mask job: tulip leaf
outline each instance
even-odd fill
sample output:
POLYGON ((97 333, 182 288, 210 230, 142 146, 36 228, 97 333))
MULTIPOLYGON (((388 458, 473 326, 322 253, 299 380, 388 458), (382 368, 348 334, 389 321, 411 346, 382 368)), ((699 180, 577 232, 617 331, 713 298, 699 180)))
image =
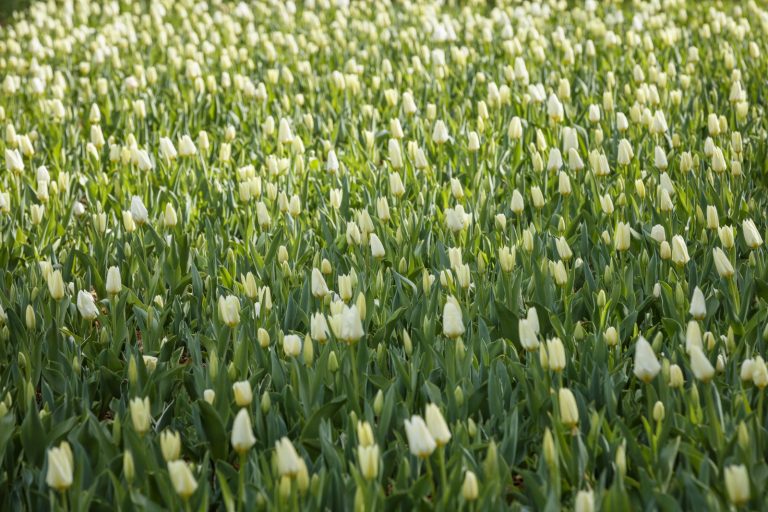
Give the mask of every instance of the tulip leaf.
POLYGON ((224 425, 217 411, 209 404, 203 400, 198 400, 196 403, 200 413, 201 423, 204 431, 204 435, 211 447, 211 453, 214 459, 223 459, 226 457, 228 437, 225 430, 224 425))

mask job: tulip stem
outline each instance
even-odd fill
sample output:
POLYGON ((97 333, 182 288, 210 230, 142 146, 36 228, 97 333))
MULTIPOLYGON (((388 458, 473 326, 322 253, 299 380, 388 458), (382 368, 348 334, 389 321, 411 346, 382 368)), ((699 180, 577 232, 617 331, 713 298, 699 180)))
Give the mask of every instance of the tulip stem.
POLYGON ((299 492, 298 485, 296 485, 292 479, 291 485, 292 489, 291 494, 292 502, 293 502, 291 510, 295 511, 300 510, 299 503, 299 492))
POLYGON ((350 362, 352 367, 353 381, 353 388, 354 408, 357 413, 360 413, 359 406, 359 380, 357 364, 357 342, 350 342, 349 345, 350 362))
MULTIPOLYGON (((763 415, 763 410, 764 398, 765 394, 762 389, 759 392, 758 404, 757 413, 757 423, 758 427, 757 431, 758 437, 758 446, 759 450, 762 450, 762 440, 763 436, 762 432, 764 424, 763 415)), ((762 454, 762 451, 758 452, 762 454)))
MULTIPOLYGON (((653 412, 654 404, 651 395, 650 391, 651 385, 647 383, 644 390, 646 395, 647 409, 646 418, 653 418, 653 412)), ((652 448, 653 450, 653 445, 652 448)))
POLYGON ((240 463, 239 472, 238 499, 238 511, 242 510, 245 503, 245 481, 246 459, 246 452, 244 451, 239 454, 240 463))
POLYGON ((711 417, 711 423, 714 427, 717 443, 718 451, 721 447, 722 443, 722 433, 724 428, 722 423, 722 419, 718 413, 718 411, 715 406, 713 394, 717 393, 717 389, 714 383, 705 383, 705 388, 706 402, 708 413, 711 417))
POLYGON ((112 337, 112 347, 113 351, 116 351, 116 346, 115 344, 117 336, 117 310, 118 300, 117 295, 112 295, 111 299, 111 303, 112 337))
POLYGON ((445 459, 445 446, 441 446, 438 450, 438 461, 440 472, 442 488, 444 495, 448 494, 448 484, 446 468, 445 459))
POLYGON ((731 276, 728 281, 729 288, 734 302, 736 315, 740 320, 741 313, 740 302, 740 298, 738 290, 735 281, 735 276, 731 276))
POLYGON ((432 466, 431 461, 428 457, 426 460, 426 466, 428 479, 430 483, 432 492, 432 504, 434 505, 436 501, 437 497, 436 486, 434 480, 432 466))

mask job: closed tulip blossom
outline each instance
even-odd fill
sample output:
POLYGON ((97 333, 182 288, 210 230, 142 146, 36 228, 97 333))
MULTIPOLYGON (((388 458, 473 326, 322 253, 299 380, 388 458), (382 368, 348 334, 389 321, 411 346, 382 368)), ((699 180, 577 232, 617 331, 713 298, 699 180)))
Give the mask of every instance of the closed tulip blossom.
POLYGON ((113 266, 108 269, 106 281, 106 292, 113 296, 117 294, 121 291, 122 287, 120 271, 118 267, 113 266))
POLYGON ((50 274, 47 280, 48 289, 52 298, 57 301, 61 300, 65 295, 65 286, 63 280, 62 275, 60 270, 56 270, 50 274))
POLYGON ((734 276, 735 271, 728 257, 723 250, 718 247, 713 249, 713 258, 717 271, 720 276, 724 278, 729 279, 734 276))
POLYGON ((443 309, 443 334, 447 337, 453 339, 460 337, 464 334, 465 330, 463 321, 461 308, 453 297, 449 297, 443 309))
POLYGON ((432 135, 432 141, 437 144, 443 144, 449 140, 449 136, 447 128, 445 124, 442 120, 439 120, 435 123, 432 135))
POLYGON ((448 443, 451 438, 451 433, 438 407, 434 404, 428 404, 426 408, 426 412, 425 414, 427 427, 430 433, 437 444, 437 446, 442 446, 448 443))
POLYGON ((241 381, 235 382, 232 386, 233 391, 236 404, 240 407, 247 407, 252 402, 253 396, 252 389, 249 381, 245 380, 246 381, 241 381))
POLYGON ((381 241, 375 233, 370 235, 370 241, 371 253, 373 257, 379 259, 384 257, 386 253, 383 245, 381 241))
POLYGON ((219 296, 218 305, 219 317, 228 327, 233 327, 240 323, 240 304, 238 298, 232 294, 227 296, 219 296))
POLYGON ((535 351, 539 346, 539 341, 533 323, 528 319, 520 319, 518 323, 518 330, 521 344, 526 351, 535 351))
POLYGON ((99 314, 99 311, 96 305, 92 294, 83 290, 79 290, 77 298, 77 308, 84 320, 93 320, 97 318, 99 314))
POLYGON ((187 462, 180 460, 175 460, 167 463, 169 476, 174 489, 177 494, 185 500, 192 496, 197 489, 198 484, 187 462))
POLYGON ((578 425, 579 419, 579 413, 575 398, 571 390, 567 388, 560 388, 558 395, 558 399, 560 415, 562 423, 570 428, 574 428, 578 425))
POLYGON ((577 493, 574 509, 574 512, 592 512, 594 509, 594 491, 590 491, 582 490, 577 493))
POLYGON ((357 305, 354 304, 350 307, 344 305, 342 311, 334 317, 335 325, 339 328, 335 331, 336 337, 347 343, 354 343, 360 340, 365 334, 357 305))
POLYGON ((188 157, 193 156, 197 153, 197 149, 193 141, 189 135, 183 135, 179 141, 178 146, 178 152, 179 156, 184 157, 188 157))
POLYGON ((619 252, 628 250, 630 246, 631 237, 629 224, 621 222, 617 224, 616 230, 614 236, 614 244, 615 250, 619 252))
POLYGON ((747 469, 744 465, 732 465, 725 468, 724 472, 726 489, 731 503, 737 506, 742 506, 749 502, 751 495, 749 475, 747 469))
POLYGON ((697 379, 705 382, 709 382, 715 374, 715 369, 709 361, 700 346, 692 345, 690 348, 690 362, 692 371, 697 379))
POLYGON ((324 277, 318 268, 313 268, 311 276, 311 285, 312 293, 315 297, 320 298, 324 297, 330 293, 326 282, 324 277))
POLYGON ((137 397, 131 400, 129 403, 130 414, 133 427, 136 432, 140 434, 146 433, 150 429, 152 419, 151 414, 149 398, 147 397, 143 399, 137 397))
POLYGON ((253 433, 250 416, 246 408, 242 408, 236 416, 233 425, 231 435, 231 443, 236 452, 241 453, 247 452, 255 443, 256 439, 253 433))
POLYGON ((686 264, 690 259, 686 242, 680 235, 675 235, 672 239, 671 248, 672 246, 672 261, 676 264, 681 266, 686 264))
POLYGON ((168 462, 178 459, 180 457, 181 447, 181 439, 179 433, 171 430, 166 430, 161 433, 160 438, 161 451, 164 459, 168 462))
POLYGON ((468 470, 466 471, 464 480, 462 486, 462 495, 466 501, 473 501, 477 499, 479 495, 479 487, 477 478, 474 472, 468 470))
POLYGON ((134 221, 139 225, 145 224, 148 220, 148 212, 141 198, 137 196, 133 196, 131 200, 130 208, 130 212, 134 221))
POLYGON ((635 347, 634 373, 637 378, 646 383, 651 382, 661 370, 661 366, 651 346, 646 339, 641 336, 637 341, 635 347))
POLYGON ((554 338, 546 341, 546 350, 548 358, 548 365, 549 369, 556 372, 560 372, 565 368, 566 362, 566 356, 564 347, 562 341, 558 338, 554 338))
POLYGON ((412 454, 421 458, 427 458, 435 451, 437 444, 426 424, 422 418, 418 415, 414 415, 409 419, 405 419, 405 429, 409 447, 412 454))
POLYGON ((278 471, 280 475, 294 477, 298 474, 301 468, 301 460, 292 442, 287 437, 283 437, 275 443, 278 471))
POLYGON ((755 249, 759 247, 763 244, 763 239, 758 230, 753 220, 751 219, 747 219, 742 222, 742 229, 745 241, 748 247, 755 249))
POLYGON ((58 447, 54 447, 48 450, 47 455, 47 465, 46 484, 50 487, 60 492, 63 492, 70 488, 73 482, 74 461, 72 451, 70 445, 64 440, 58 447))
POLYGON ((374 480, 378 474, 380 451, 378 445, 374 444, 367 446, 358 446, 358 460, 361 472, 363 476, 366 480, 374 480))
POLYGON ((285 335, 283 341, 283 349, 286 356, 293 357, 297 357, 301 353, 302 343, 301 337, 297 335, 285 335))
POLYGON ((705 298, 703 292, 698 286, 694 288, 690 304, 689 313, 692 317, 698 320, 702 320, 706 317, 707 313, 707 307, 705 298))

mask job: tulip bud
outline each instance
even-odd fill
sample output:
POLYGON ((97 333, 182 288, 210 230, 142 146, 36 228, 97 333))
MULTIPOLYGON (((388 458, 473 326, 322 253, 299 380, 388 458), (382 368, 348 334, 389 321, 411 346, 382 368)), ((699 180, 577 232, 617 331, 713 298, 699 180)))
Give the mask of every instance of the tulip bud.
POLYGON ((610 325, 603 334, 603 337, 607 345, 612 346, 616 346, 618 343, 618 332, 616 328, 610 325))
POLYGON ((725 468, 724 472, 726 489, 730 500, 734 505, 739 506, 745 505, 750 499, 750 481, 746 466, 742 465, 732 465, 725 468))
POLYGON ((257 332, 257 338, 260 346, 265 349, 269 346, 270 342, 270 335, 266 329, 260 327, 257 332))
POLYGON ((751 219, 747 219, 742 222, 742 229, 745 241, 748 247, 755 249, 762 245, 763 240, 759 232, 756 227, 755 223, 751 219))
POLYGON ((48 284, 48 290, 50 293, 52 299, 58 301, 64 298, 65 291, 64 288, 64 281, 61 276, 61 270, 57 270, 54 272, 48 272, 47 282, 48 284))
POLYGON ((189 498, 196 490, 198 486, 197 482, 194 477, 187 462, 180 460, 176 460, 168 463, 168 472, 175 491, 180 496, 185 500, 189 498))
POLYGON ((135 386, 138 381, 138 369, 136 359, 132 354, 129 360, 128 369, 127 374, 128 372, 128 380, 131 386, 135 386))
POLYGON ((614 246, 617 251, 624 251, 629 249, 630 245, 630 228, 628 223, 618 222, 614 235, 614 246))
POLYGON ((661 366, 651 346, 644 337, 640 336, 636 344, 634 366, 634 372, 635 376, 647 384, 654 379, 661 369, 661 366))
MULTIPOLYGON (((605 294, 605 290, 601 289, 600 290, 597 294, 597 307, 602 308, 604 308, 606 303, 608 299, 607 299, 605 294)), ((606 277, 609 275, 607 270, 611 267, 606 267, 606 277)), ((610 280, 606 278, 607 284, 610 284, 610 280)))
POLYGON ((547 465, 550 469, 555 468, 557 463, 557 454, 554 442, 553 436, 549 428, 545 428, 542 445, 543 447, 543 455, 547 465))
POLYGON ((164 430, 160 436, 160 442, 162 455, 166 462, 170 462, 179 459, 181 448, 181 441, 179 433, 168 430, 164 430))
POLYGON ((744 421, 741 421, 738 426, 737 433, 737 437, 738 443, 740 448, 745 451, 749 449, 750 443, 750 439, 749 432, 746 425, 744 421))
POLYGON ((579 411, 573 393, 567 388, 560 388, 558 396, 559 408, 561 420, 563 424, 572 429, 575 429, 579 421, 579 411))
POLYGON ((108 268, 106 283, 106 289, 107 293, 113 296, 119 293, 122 288, 120 272, 119 268, 115 266, 108 268))
POLYGON ((428 404, 426 408, 426 423, 428 430, 438 447, 443 446, 448 443, 452 436, 439 408, 433 404, 428 404))
POLYGON ((707 311, 706 301, 701 289, 697 286, 694 290, 691 301, 689 310, 689 314, 697 320, 701 321, 706 317, 707 311))
POLYGON ((477 499, 479 495, 478 484, 476 476, 474 472, 467 470, 465 473, 465 477, 462 486, 462 495, 466 501, 473 501, 477 499))
POLYGON ((654 405, 653 412, 653 417, 656 422, 659 422, 663 420, 665 416, 665 409, 664 405, 661 401, 657 401, 654 405))
POLYGON ((218 301, 218 310, 220 319, 229 327, 235 327, 240 321, 240 303, 238 298, 232 294, 227 296, 219 296, 218 301))
POLYGON ((66 491, 73 484, 73 469, 74 463, 72 451, 70 446, 65 440, 57 447, 52 448, 47 451, 47 465, 46 484, 60 492, 66 491))
POLYGON ((498 454, 497 445, 495 441, 491 440, 488 446, 485 459, 483 462, 483 468, 485 475, 491 478, 499 473, 498 462, 498 454))
POLYGON ((133 480, 135 475, 135 470, 134 461, 131 451, 126 450, 123 455, 123 474, 128 484, 131 484, 133 480))
POLYGON ((208 363, 208 373, 211 380, 215 380, 218 374, 218 368, 219 370, 218 362, 219 364, 217 353, 214 349, 209 352, 208 363))
POLYGON ((373 409, 374 413, 377 417, 380 416, 383 409, 384 401, 384 395, 381 389, 376 392, 373 404, 373 409))
POLYGON ((331 352, 328 358, 327 366, 329 371, 333 372, 334 373, 338 370, 339 366, 338 360, 335 352, 331 352))
POLYGON ((453 297, 449 297, 444 307, 443 314, 443 333, 447 338, 455 339, 463 335, 465 331, 465 328, 463 322, 461 309, 457 302, 453 297))
POLYGON ((235 451, 242 454, 248 451, 256 442, 251 423, 250 416, 247 409, 243 408, 242 407, 236 416, 233 425, 231 435, 231 444, 235 451))
POLYGON ((618 472, 622 478, 626 475, 626 451, 625 444, 623 441, 622 444, 618 446, 615 456, 615 463, 618 472))
POLYGON ((234 383, 232 387, 234 395, 235 401, 238 407, 247 407, 251 404, 253 396, 251 386, 249 381, 245 380, 246 381, 239 381, 234 383))
POLYGON ((134 430, 139 434, 142 435, 150 429, 151 415, 149 397, 142 399, 137 397, 132 399, 129 403, 131 418, 134 430))
POLYGON ((684 384, 684 377, 681 369, 678 365, 674 364, 670 366, 669 373, 669 384, 670 388, 681 388, 684 384))
POLYGON ((306 334, 304 340, 302 353, 304 364, 308 366, 312 365, 314 357, 314 347, 313 342, 309 334, 306 334))

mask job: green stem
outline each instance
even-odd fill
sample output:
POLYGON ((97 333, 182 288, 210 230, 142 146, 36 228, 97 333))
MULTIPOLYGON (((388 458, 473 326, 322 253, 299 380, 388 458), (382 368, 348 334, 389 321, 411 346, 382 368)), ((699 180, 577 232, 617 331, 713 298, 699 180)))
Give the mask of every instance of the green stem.
POLYGON ((568 274, 568 280, 566 284, 562 289, 562 293, 565 317, 565 324, 566 328, 570 327, 572 319, 571 318, 571 303, 572 293, 574 282, 573 284, 574 279, 573 274, 570 270, 570 266, 566 264, 566 271, 568 274))
POLYGON ((728 281, 729 287, 732 297, 734 301, 736 311, 736 315, 739 320, 741 315, 740 298, 739 293, 736 284, 735 280, 735 276, 732 276, 728 281))
POLYGON ((240 459, 239 475, 238 496, 238 506, 237 510, 239 511, 243 510, 243 507, 245 503, 245 483, 246 461, 246 452, 242 452, 239 457, 240 459))
POLYGON ((117 311, 118 299, 116 294, 111 297, 111 305, 112 327, 112 347, 113 351, 116 351, 117 331, 117 311))
POLYGON ((357 345, 360 341, 356 342, 349 343, 350 362, 352 367, 353 378, 354 408, 357 413, 360 413, 359 398, 359 380, 357 364, 357 345))
POLYGON ((764 398, 765 394, 763 390, 758 390, 759 396, 758 400, 757 417, 757 441, 758 453, 763 453, 762 445, 764 420, 763 417, 764 398))
POLYGON ((427 469, 427 473, 428 479, 430 483, 432 492, 432 503, 434 504, 437 499, 437 492, 435 483, 433 475, 433 471, 431 461, 428 457, 425 460, 427 469))
POLYGON ((712 416, 710 420, 715 429, 716 438, 719 450, 722 445, 724 427, 722 423, 722 419, 719 415, 714 403, 713 394, 717 392, 715 384, 711 382, 705 385, 705 391, 707 407, 710 415, 712 416))
POLYGON ((647 405, 647 409, 646 418, 652 418, 653 416, 653 408, 654 404, 652 402, 651 394, 649 390, 651 386, 650 384, 646 384, 645 388, 645 392, 647 405))
POLYGON ((655 433, 653 439, 653 452, 654 460, 658 460, 659 455, 658 450, 658 444, 662 429, 663 419, 656 422, 656 426, 655 433))
POLYGON ((448 483, 446 467, 445 460, 445 446, 443 446, 438 449, 438 463, 439 465, 442 488, 444 495, 448 495, 448 483))
POLYGON ((291 482, 292 510, 296 511, 300 510, 299 503, 299 495, 298 484, 297 486, 294 478, 291 482))

